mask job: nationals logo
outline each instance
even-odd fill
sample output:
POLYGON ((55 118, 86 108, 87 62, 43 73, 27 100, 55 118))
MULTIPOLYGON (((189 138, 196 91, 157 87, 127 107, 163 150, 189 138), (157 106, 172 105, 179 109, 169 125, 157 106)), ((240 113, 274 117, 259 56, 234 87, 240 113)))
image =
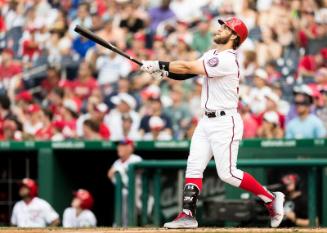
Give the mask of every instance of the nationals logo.
POLYGON ((208 60, 207 64, 211 67, 214 67, 218 65, 219 61, 218 57, 212 57, 212 58, 208 60))

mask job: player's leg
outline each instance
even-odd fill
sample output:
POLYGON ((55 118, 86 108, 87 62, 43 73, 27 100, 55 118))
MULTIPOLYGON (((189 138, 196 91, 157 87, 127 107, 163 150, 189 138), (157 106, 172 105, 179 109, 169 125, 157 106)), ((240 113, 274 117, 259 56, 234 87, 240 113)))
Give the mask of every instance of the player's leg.
POLYGON ((273 194, 263 187, 252 175, 237 168, 236 164, 237 160, 239 145, 242 135, 243 127, 243 123, 239 115, 234 115, 236 116, 229 117, 224 120, 224 126, 219 127, 223 129, 224 133, 218 133, 218 130, 215 136, 211 135, 210 141, 215 159, 219 177, 225 182, 237 187, 239 187, 257 196, 262 199, 271 213, 272 217, 271 225, 276 228, 280 223, 283 217, 283 209, 284 195, 278 192, 273 194))
POLYGON ((199 195, 202 189, 202 183, 203 173, 208 163, 212 157, 212 153, 210 144, 206 135, 203 129, 202 120, 201 120, 198 125, 192 137, 189 156, 187 163, 185 183, 183 195, 183 210, 177 217, 174 221, 166 223, 163 227, 170 228, 196 228, 198 224, 195 218, 196 214, 196 206, 199 195))

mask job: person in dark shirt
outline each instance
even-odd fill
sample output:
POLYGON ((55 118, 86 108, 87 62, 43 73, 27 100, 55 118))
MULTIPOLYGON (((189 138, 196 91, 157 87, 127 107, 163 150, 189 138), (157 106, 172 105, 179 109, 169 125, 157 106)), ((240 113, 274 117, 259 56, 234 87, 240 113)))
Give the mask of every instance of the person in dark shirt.
POLYGON ((141 119, 140 126, 140 134, 143 138, 143 135, 151 131, 149 122, 152 116, 158 116, 163 120, 164 124, 162 131, 167 131, 165 132, 169 135, 172 135, 172 123, 171 118, 164 113, 163 114, 162 104, 160 99, 159 97, 157 98, 151 98, 150 101, 150 108, 148 113, 141 119))
POLYGON ((282 183, 285 187, 285 195, 286 193, 284 209, 285 213, 283 222, 281 223, 281 227, 305 227, 309 226, 308 211, 307 199, 299 187, 300 182, 298 174, 288 174, 282 177, 282 183))

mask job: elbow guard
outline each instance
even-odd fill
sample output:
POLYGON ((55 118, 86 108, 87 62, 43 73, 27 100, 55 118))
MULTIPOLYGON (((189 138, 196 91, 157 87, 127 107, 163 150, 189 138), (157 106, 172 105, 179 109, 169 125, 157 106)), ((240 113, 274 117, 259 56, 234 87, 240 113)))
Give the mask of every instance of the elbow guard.
POLYGON ((198 75, 194 74, 177 74, 169 72, 168 77, 169 78, 175 80, 185 80, 196 77, 198 75))

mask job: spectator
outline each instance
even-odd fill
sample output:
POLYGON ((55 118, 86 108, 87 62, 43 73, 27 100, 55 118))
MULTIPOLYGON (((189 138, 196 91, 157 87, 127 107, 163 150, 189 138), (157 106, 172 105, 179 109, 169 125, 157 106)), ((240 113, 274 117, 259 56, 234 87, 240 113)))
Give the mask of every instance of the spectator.
POLYGON ((74 194, 73 199, 71 205, 71 207, 66 208, 63 214, 63 227, 75 228, 88 227, 96 227, 97 221, 95 216, 91 209, 93 205, 93 197, 90 192, 84 189, 78 189, 74 194))
POLYGON ((199 52, 201 54, 208 50, 210 46, 212 43, 212 34, 209 29, 210 29, 210 23, 209 19, 205 18, 200 20, 197 26, 198 30, 194 33, 192 43, 192 48, 199 52))
POLYGON ((28 135, 33 136, 40 130, 41 130, 44 125, 43 124, 40 120, 42 113, 42 111, 39 105, 37 104, 33 104, 29 105, 24 115, 24 119, 21 119, 21 123, 22 121, 23 123, 24 132, 28 135))
POLYGON ((73 42, 73 49, 81 56, 79 57, 85 58, 87 51, 92 48, 96 45, 94 41, 87 39, 86 38, 82 36, 79 36, 75 38, 73 42))
POLYGON ((312 97, 302 94, 296 94, 294 100, 295 105, 298 116, 289 122, 286 126, 286 138, 302 139, 303 138, 321 138, 326 136, 326 129, 325 129, 322 121, 315 115, 310 112, 310 108, 313 102, 312 97))
POLYGON ((96 62, 96 68, 99 72, 98 77, 98 81, 99 85, 103 87, 107 86, 111 86, 118 81, 121 77, 125 77, 130 73, 131 69, 130 63, 129 63, 127 59, 126 59, 114 52, 107 50, 106 52, 99 57, 98 58, 96 62))
MULTIPOLYGON (((128 226, 128 207, 127 203, 128 193, 128 168, 129 164, 136 163, 142 161, 141 157, 133 153, 134 151, 134 142, 128 139, 123 140, 118 142, 117 148, 117 152, 119 159, 116 160, 108 171, 108 178, 115 184, 115 173, 117 172, 121 175, 123 186, 122 195, 123 193, 122 210, 122 226, 128 226)), ((137 176, 136 181, 136 206, 139 212, 141 208, 141 199, 140 201, 141 193, 141 181, 139 176, 137 176)))
POLYGON ((257 132, 257 136, 261 138, 274 139, 279 139, 283 138, 284 134, 282 129, 280 125, 279 117, 278 113, 277 113, 273 111, 268 111, 263 114, 263 122, 261 126, 259 127, 257 132))
POLYGON ((13 76, 20 74, 21 74, 22 70, 22 66, 19 62, 14 60, 14 51, 9 49, 4 49, 1 54, 0 67, 0 79, 1 83, 0 85, 0 89, 7 89, 9 84, 9 82, 13 76))
POLYGON ((72 94, 73 94, 81 100, 84 101, 90 96, 93 89, 98 87, 98 84, 96 80, 92 77, 92 73, 91 68, 89 64, 85 62, 82 62, 79 67, 78 76, 76 80, 63 82, 62 87, 66 88, 72 92, 72 94))
POLYGON ((265 110, 266 106, 266 100, 265 95, 266 97, 267 93, 271 92, 270 88, 266 86, 267 82, 266 81, 268 77, 266 71, 262 69, 257 69, 255 72, 253 81, 255 86, 254 88, 250 90, 249 95, 249 104, 251 107, 251 111, 255 114, 259 114, 265 110))
POLYGON ((141 119, 140 128, 140 132, 141 136, 142 136, 151 131, 150 122, 150 120, 152 116, 156 116, 160 118, 163 122, 162 131, 166 131, 162 133, 169 135, 172 135, 172 124, 171 120, 163 111, 162 103, 161 102, 160 98, 153 98, 151 99, 150 100, 150 108, 148 113, 141 119))
POLYGON ((285 120, 285 116, 278 112, 279 103, 280 99, 279 99, 278 95, 271 91, 271 92, 266 93, 265 97, 266 99, 266 110, 265 108, 264 112, 260 113, 257 118, 258 124, 260 127, 262 123, 264 117, 263 117, 266 112, 275 112, 278 116, 278 124, 282 129, 284 128, 285 120))
POLYGON ((83 130, 80 135, 87 139, 92 139, 92 134, 94 134, 95 138, 93 139, 101 139, 108 140, 110 137, 110 132, 108 128, 104 122, 104 118, 105 116, 108 112, 108 108, 106 104, 102 103, 97 103, 99 104, 93 104, 88 114, 82 118, 76 123, 79 124, 83 123, 83 130), (87 134, 89 135, 85 135, 85 132, 89 133, 87 134))
POLYGON ((191 114, 189 110, 189 108, 186 104, 183 99, 183 90, 177 86, 172 90, 171 95, 172 105, 166 108, 165 113, 170 118, 172 122, 173 136, 174 139, 181 139, 185 133, 186 128, 189 123, 191 120, 191 114))
MULTIPOLYGON (((125 115, 129 115, 132 119, 132 125, 130 130, 133 132, 137 131, 138 128, 140 123, 140 119, 139 115, 136 111, 135 113, 136 102, 134 98, 130 95, 126 93, 121 93, 116 96, 112 97, 112 101, 116 106, 116 108, 111 110, 109 114, 105 117, 105 122, 107 126, 107 127, 111 129, 111 139, 114 141, 118 140, 122 140, 124 135, 123 125, 122 118, 125 115)), ((133 135, 136 133, 132 133, 133 135)))
POLYGON ((101 136, 99 132, 100 130, 100 124, 98 122, 94 121, 90 120, 92 119, 88 119, 84 121, 83 126, 83 131, 84 139, 89 140, 100 140, 101 138, 101 136))
POLYGON ((281 224, 281 227, 309 227, 308 210, 307 199, 300 189, 300 183, 301 185, 300 179, 298 175, 293 173, 289 173, 282 177, 281 181, 284 187, 286 192, 284 208, 285 214, 285 218, 281 224))
POLYGON ((21 141, 22 139, 22 125, 17 120, 8 118, 9 119, 4 120, 2 124, 2 132, 0 135, 0 140, 3 141, 21 141))
POLYGON ((316 110, 316 113, 320 120, 323 122, 325 129, 327 129, 327 86, 319 88, 322 95, 322 103, 320 107, 316 110))
POLYGON ((36 34, 38 29, 36 28, 30 28, 27 36, 22 42, 22 55, 25 60, 31 62, 33 62, 37 60, 41 54, 41 45, 37 39, 37 35, 36 34))
POLYGON ((136 33, 141 30, 145 27, 145 23, 143 19, 142 18, 138 16, 138 12, 135 9, 135 4, 131 3, 125 4, 125 5, 122 10, 122 19, 120 22, 120 26, 125 32, 125 34, 132 33, 130 34, 136 33))
POLYGON ((122 121, 123 137, 126 138, 130 138, 132 140, 139 140, 141 139, 138 131, 137 130, 132 128, 133 124, 133 120, 131 116, 129 114, 126 114, 122 115, 122 121))
POLYGON ((257 136, 258 124, 258 123, 254 116, 252 115, 250 105, 249 107, 249 102, 246 98, 242 98, 240 101, 239 108, 240 112, 243 122, 244 125, 243 136, 244 139, 249 138, 253 138, 257 136))
POLYGON ((156 34, 155 33, 159 24, 167 20, 174 18, 175 16, 174 12, 170 9, 170 4, 171 0, 161 0, 161 5, 158 7, 153 8, 149 10, 150 22, 151 22, 150 27, 150 31, 152 34, 156 34))
POLYGON ((37 198, 38 193, 38 189, 37 185, 35 181, 29 178, 22 179, 21 185, 19 191, 19 195, 22 199, 21 201, 17 202, 14 206, 11 218, 11 225, 19 227, 37 227, 41 228, 49 226, 58 226, 60 221, 59 220, 59 216, 51 206, 48 202, 38 197, 37 198))
POLYGON ((42 88, 45 92, 44 94, 46 95, 54 88, 59 86, 59 83, 61 79, 60 71, 58 68, 54 67, 49 67, 47 70, 47 75, 45 79, 42 82, 41 86, 42 88))
POLYGON ((298 70, 298 74, 301 76, 307 76, 312 78, 317 70, 324 65, 324 60, 327 60, 327 55, 323 52, 326 50, 321 50, 320 52, 313 55, 307 55, 303 57, 299 60, 298 70))
POLYGON ((74 38, 75 38, 79 35, 74 31, 75 26, 78 25, 83 26, 87 28, 91 28, 92 26, 92 19, 90 15, 90 7, 88 3, 87 2, 83 2, 79 4, 77 12, 77 18, 74 19, 71 23, 69 28, 70 36, 74 38))
POLYGON ((165 123, 163 119, 162 120, 160 116, 152 116, 149 120, 149 125, 150 131, 144 134, 143 139, 143 140, 148 141, 163 141, 172 140, 173 138, 169 131, 165 130, 164 129, 165 123))
POLYGON ((54 132, 53 131, 52 119, 53 115, 51 111, 44 109, 42 109, 39 120, 42 123, 43 127, 38 130, 35 134, 35 139, 38 140, 50 140, 52 137, 54 132))
MULTIPOLYGON (((104 26, 102 30, 97 33, 100 37, 107 41, 109 41, 116 44, 118 48, 123 49, 127 48, 126 47, 126 41, 121 38, 125 38, 125 34, 123 30, 121 28, 117 27, 113 24, 113 18, 109 18, 108 20, 104 22, 104 26)), ((98 45, 97 48, 100 54, 106 53, 104 52, 108 49, 106 49, 103 47, 98 45)))

